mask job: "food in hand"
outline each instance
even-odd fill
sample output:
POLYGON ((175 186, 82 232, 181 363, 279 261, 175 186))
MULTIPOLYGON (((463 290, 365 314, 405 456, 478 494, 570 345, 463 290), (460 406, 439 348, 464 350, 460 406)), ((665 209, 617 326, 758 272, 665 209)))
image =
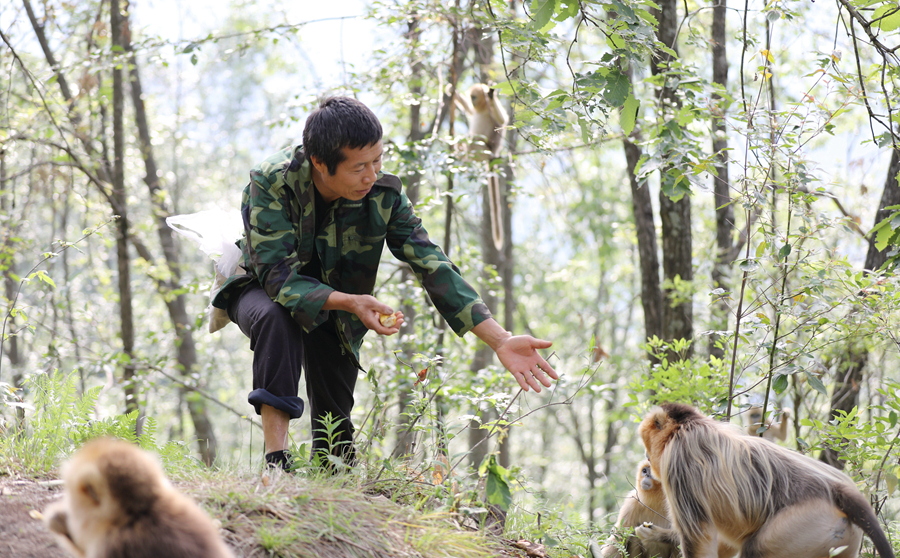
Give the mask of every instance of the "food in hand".
POLYGON ((395 326, 397 322, 397 318, 396 313, 392 314, 381 314, 379 318, 380 323, 384 326, 390 328, 395 326))

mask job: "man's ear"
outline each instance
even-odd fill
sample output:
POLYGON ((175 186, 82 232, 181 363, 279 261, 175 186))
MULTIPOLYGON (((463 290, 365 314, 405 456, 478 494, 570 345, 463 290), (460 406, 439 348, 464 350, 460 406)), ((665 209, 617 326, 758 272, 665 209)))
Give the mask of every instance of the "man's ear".
POLYGON ((309 156, 309 159, 314 168, 319 172, 323 174, 327 174, 327 167, 321 160, 314 156, 309 156))

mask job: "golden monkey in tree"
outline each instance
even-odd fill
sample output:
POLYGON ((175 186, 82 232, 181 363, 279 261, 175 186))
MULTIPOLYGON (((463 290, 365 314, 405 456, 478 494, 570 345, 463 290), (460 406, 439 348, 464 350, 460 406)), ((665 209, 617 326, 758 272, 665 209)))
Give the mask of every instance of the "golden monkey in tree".
POLYGON ((488 177, 488 194, 492 237, 497 250, 502 250, 504 239, 501 208, 502 201, 498 177, 491 167, 491 160, 498 157, 502 144, 502 129, 508 122, 508 116, 498 97, 496 90, 483 84, 475 84, 468 91, 468 99, 457 94, 454 101, 466 115, 469 129, 470 141, 468 152, 474 160, 486 162, 488 177))
MULTIPOLYGON (((789 408, 783 408, 782 413, 781 421, 774 424, 774 418, 770 418, 767 422, 767 429, 761 434, 764 439, 774 442, 775 438, 783 442, 786 438, 790 414, 789 408)), ((759 429, 761 427, 763 415, 762 407, 753 404, 748 410, 748 422, 747 431, 750 436, 760 436, 759 429)))
POLYGON ((739 550, 741 558, 821 558, 829 556, 833 549, 843 548, 834 555, 839 558, 856 558, 864 531, 882 558, 893 558, 894 554, 872 508, 850 478, 833 467, 755 436, 746 436, 731 426, 704 416, 688 405, 665 404, 646 415, 638 430, 646 449, 653 473, 660 479, 669 507, 669 517, 681 542, 684 558, 715 557, 721 542, 739 550))
POLYGON ((193 501, 178 492, 170 485, 157 461, 149 454, 130 443, 120 440, 102 438, 90 442, 77 452, 61 469, 66 491, 61 501, 53 503, 44 513, 46 524, 65 548, 79 558, 233 558, 232 554, 221 539, 215 525, 193 501))
MULTIPOLYGON (((631 528, 637 528, 647 521, 663 528, 668 528, 670 524, 667 518, 667 508, 664 494, 659 480, 653 477, 649 460, 644 460, 638 468, 635 488, 626 496, 619 513, 616 525, 617 530, 621 531, 631 528)), ((625 551, 624 558, 673 558, 680 556, 677 546, 678 541, 648 541, 644 543, 632 534, 624 542, 625 551)), ((601 550, 603 558, 623 558, 621 550, 614 545, 615 537, 611 536, 601 550)))

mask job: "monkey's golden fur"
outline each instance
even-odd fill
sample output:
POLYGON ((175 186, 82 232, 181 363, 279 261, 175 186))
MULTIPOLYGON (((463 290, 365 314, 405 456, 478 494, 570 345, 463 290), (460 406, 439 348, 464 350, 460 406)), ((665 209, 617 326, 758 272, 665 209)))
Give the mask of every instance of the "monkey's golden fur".
POLYGON ((716 557, 719 541, 740 549, 740 558, 825 558, 833 548, 846 547, 837 557, 856 558, 863 532, 869 536, 882 558, 893 558, 894 554, 871 507, 849 477, 832 467, 758 437, 746 436, 732 427, 702 415, 689 405, 665 404, 646 415, 639 428, 653 472, 661 481, 669 506, 669 517, 681 541, 681 548, 685 558, 716 557))
MULTIPOLYGON (((667 507, 660 481, 653 476, 649 460, 643 460, 638 467, 635 488, 625 498, 619 512, 616 527, 619 531, 631 528, 637 528, 647 521, 667 529, 670 525, 667 516, 667 507)), ((625 558, 674 558, 680 556, 677 543, 649 541, 644 544, 637 536, 631 535, 624 542, 625 558)), ((610 537, 602 549, 602 558, 622 558, 624 554, 614 545, 615 537, 610 537)))
POLYGON ((470 87, 467 93, 467 97, 457 95, 455 99, 456 104, 466 115, 472 144, 469 150, 475 160, 480 161, 488 161, 499 156, 502 144, 502 129, 508 122, 508 114, 500 102, 496 90, 484 84, 479 83, 470 87))
POLYGON ((491 223, 491 232, 496 250, 502 250, 504 241, 504 236, 501 212, 502 201, 498 175, 491 169, 491 160, 499 156, 502 145, 503 128, 508 122, 508 114, 500 102, 496 90, 484 84, 478 83, 468 89, 468 98, 456 94, 455 103, 466 115, 469 129, 470 143, 468 150, 470 157, 477 161, 485 161, 488 174, 487 192, 491 223))
MULTIPOLYGON (((790 415, 790 411, 787 407, 782 410, 781 422, 775 423, 772 417, 767 422, 767 428, 762 434, 763 438, 773 442, 777 439, 783 442, 786 438, 790 415)), ((748 422, 747 433, 752 436, 759 436, 758 431, 762 424, 763 408, 753 404, 747 411, 748 422)))
POLYGON ((125 441, 103 438, 88 442, 61 468, 66 491, 62 499, 48 507, 44 514, 47 526, 74 556, 89 558, 233 558, 232 554, 222 541, 214 524, 194 502, 178 492, 170 485, 157 461, 149 454, 125 441))

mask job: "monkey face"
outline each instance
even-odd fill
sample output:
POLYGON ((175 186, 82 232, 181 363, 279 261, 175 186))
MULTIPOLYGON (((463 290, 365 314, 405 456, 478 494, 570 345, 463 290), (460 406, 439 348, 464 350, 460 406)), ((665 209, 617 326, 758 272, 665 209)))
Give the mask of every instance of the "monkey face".
POLYGON ((678 424, 668 416, 668 414, 662 408, 656 408, 649 413, 641 423, 638 429, 640 435, 645 446, 648 458, 653 470, 659 471, 660 462, 662 454, 669 439, 678 429, 678 424))
POLYGON ((383 143, 379 141, 374 144, 366 147, 351 149, 346 147, 342 148, 345 159, 338 165, 334 175, 330 175, 325 164, 312 157, 312 162, 315 168, 314 178, 315 184, 320 193, 327 202, 332 202, 339 198, 355 201, 363 199, 371 190, 381 170, 383 150, 383 143))
POLYGON ((472 106, 477 113, 481 113, 487 110, 488 104, 488 87, 483 84, 474 84, 469 90, 469 94, 472 106))
POLYGON ((49 530, 54 534, 61 545, 74 555, 80 557, 84 557, 84 551, 74 541, 68 524, 69 512, 68 514, 69 503, 66 497, 61 501, 55 502, 44 511, 44 519, 49 530))
POLYGON ((649 491, 653 489, 654 485, 654 480, 649 462, 645 462, 645 464, 640 470, 640 485, 641 489, 645 491, 649 491))
POLYGON ((756 424, 760 424, 762 420, 762 415, 761 411, 757 410, 751 410, 749 417, 750 423, 751 425, 756 424))

